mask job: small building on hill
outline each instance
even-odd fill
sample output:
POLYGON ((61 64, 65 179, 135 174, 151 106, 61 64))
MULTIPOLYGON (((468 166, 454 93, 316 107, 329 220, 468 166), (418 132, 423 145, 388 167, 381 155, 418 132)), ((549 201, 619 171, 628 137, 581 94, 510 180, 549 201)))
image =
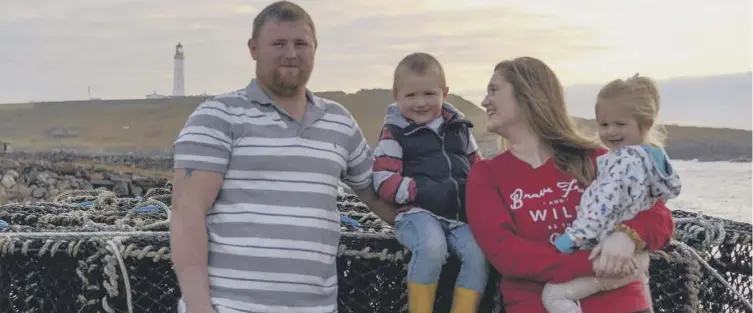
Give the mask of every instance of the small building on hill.
POLYGON ((0 153, 7 153, 11 152, 11 147, 9 143, 4 142, 0 141, 0 153))
POLYGON ((152 94, 148 94, 144 97, 147 99, 164 99, 168 98, 168 96, 156 93, 156 89, 155 89, 152 94))

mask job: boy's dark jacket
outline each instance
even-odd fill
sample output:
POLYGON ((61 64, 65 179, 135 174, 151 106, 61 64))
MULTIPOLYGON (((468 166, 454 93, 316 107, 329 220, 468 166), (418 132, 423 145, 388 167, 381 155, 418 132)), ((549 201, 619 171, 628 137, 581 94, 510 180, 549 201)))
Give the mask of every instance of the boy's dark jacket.
POLYGON ((471 167, 480 157, 477 144, 471 133, 472 123, 464 118, 463 114, 446 102, 442 108, 443 123, 438 133, 425 125, 418 125, 407 119, 401 114, 397 105, 392 103, 388 107, 378 145, 375 149, 374 178, 374 187, 381 197, 401 205, 401 212, 414 207, 419 207, 442 217, 455 220, 466 221, 465 206, 465 192, 466 180, 471 167))

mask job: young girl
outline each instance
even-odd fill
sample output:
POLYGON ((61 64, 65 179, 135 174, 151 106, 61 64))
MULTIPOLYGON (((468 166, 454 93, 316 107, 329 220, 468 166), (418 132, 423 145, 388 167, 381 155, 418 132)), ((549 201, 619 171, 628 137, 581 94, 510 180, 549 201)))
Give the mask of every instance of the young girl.
MULTIPOLYGON (((599 137, 603 144, 609 148, 611 152, 597 158, 597 178, 583 193, 575 222, 554 242, 559 252, 570 253, 576 250, 598 249, 598 243, 618 228, 620 223, 633 218, 640 212, 648 209, 658 200, 666 201, 679 196, 681 189, 681 182, 663 149, 663 139, 655 124, 659 109, 659 95, 655 83, 649 78, 636 75, 626 80, 618 79, 604 86, 598 94, 596 105, 596 115, 599 137)), ((559 284, 547 284, 542 294, 544 306, 551 313, 581 313, 580 307, 575 302, 598 292, 615 289, 642 278, 649 300, 651 295, 647 288, 648 254, 640 247, 636 247, 637 252, 632 268, 623 269, 624 273, 636 273, 625 277, 583 277, 559 284)))

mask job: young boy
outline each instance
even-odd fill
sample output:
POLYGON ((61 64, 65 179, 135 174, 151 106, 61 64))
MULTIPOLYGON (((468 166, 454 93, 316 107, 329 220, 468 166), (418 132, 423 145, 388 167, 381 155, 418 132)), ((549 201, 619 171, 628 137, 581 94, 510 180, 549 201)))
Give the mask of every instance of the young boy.
POLYGON ((381 197, 400 206, 395 225, 395 236, 399 242, 412 252, 408 270, 408 304, 410 313, 432 313, 437 284, 442 267, 449 252, 454 253, 462 263, 455 290, 452 308, 453 313, 476 312, 481 295, 487 282, 489 267, 484 255, 476 243, 466 222, 465 207, 465 185, 470 168, 480 157, 477 144, 470 130, 473 126, 459 111, 445 101, 448 90, 442 65, 431 55, 424 53, 414 53, 405 57, 398 65, 394 72, 393 93, 396 103, 388 107, 378 144, 375 149, 375 162, 373 172, 375 189, 381 197))

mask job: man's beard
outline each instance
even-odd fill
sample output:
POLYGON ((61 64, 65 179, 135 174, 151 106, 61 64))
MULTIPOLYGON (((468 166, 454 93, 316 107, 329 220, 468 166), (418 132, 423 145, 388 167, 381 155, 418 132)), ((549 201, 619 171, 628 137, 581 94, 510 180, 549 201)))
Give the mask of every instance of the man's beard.
POLYGON ((270 92, 276 96, 282 98, 292 97, 298 94, 305 86, 310 76, 310 72, 298 67, 298 73, 294 75, 293 79, 284 79, 279 71, 276 67, 269 76, 272 80, 267 83, 270 92))

